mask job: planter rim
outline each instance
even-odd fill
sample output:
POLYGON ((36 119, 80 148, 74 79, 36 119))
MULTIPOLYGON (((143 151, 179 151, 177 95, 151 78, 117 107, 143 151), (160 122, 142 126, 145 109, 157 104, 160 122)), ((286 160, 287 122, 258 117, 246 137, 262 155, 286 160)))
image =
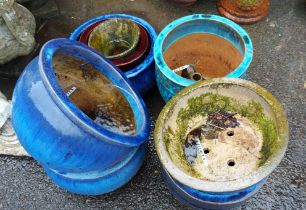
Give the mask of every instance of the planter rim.
POLYGON ((285 153, 288 143, 289 136, 287 116, 280 102, 268 91, 264 88, 252 82, 240 79, 217 78, 215 79, 199 82, 184 89, 172 98, 166 105, 161 112, 157 120, 154 132, 154 140, 157 153, 162 165, 173 178, 179 182, 194 189, 206 192, 224 193, 241 190, 249 187, 264 179, 275 169, 282 159, 285 153), (255 92, 270 106, 275 116, 275 120, 278 132, 279 145, 276 150, 263 165, 258 168, 258 169, 247 176, 235 180, 224 182, 215 182, 198 179, 193 177, 179 169, 172 161, 168 153, 163 140, 162 135, 164 128, 164 122, 171 108, 179 102, 182 96, 187 95, 197 89, 220 83, 237 85, 255 92))
POLYGON ((252 60, 253 54, 253 48, 251 40, 247 33, 244 29, 234 22, 226 18, 220 16, 209 14, 195 14, 193 15, 185 16, 175 20, 169 24, 161 31, 156 40, 154 46, 154 56, 157 66, 166 77, 173 82, 181 86, 188 86, 197 82, 184 78, 178 75, 171 70, 166 63, 163 57, 163 53, 162 49, 165 38, 177 27, 181 25, 195 20, 212 21, 219 22, 220 24, 224 24, 228 27, 234 30, 240 37, 244 46, 244 52, 243 59, 238 67, 230 73, 224 77, 231 78, 238 78, 245 73, 249 66, 252 60))
POLYGON ((134 89, 129 81, 120 70, 112 65, 110 61, 101 56, 98 52, 84 44, 83 43, 63 38, 54 39, 44 44, 40 52, 38 59, 39 72, 47 91, 56 104, 71 121, 93 135, 114 144, 117 144, 129 147, 139 146, 147 140, 149 131, 150 121, 148 116, 147 109, 143 101, 138 92, 134 89), (59 50, 64 53, 79 58, 92 64, 97 70, 102 72, 115 85, 121 90, 126 99, 129 103, 133 111, 136 123, 136 134, 132 135, 126 135, 114 132, 97 124, 84 113, 70 100, 61 87, 55 76, 52 64, 53 55, 59 50), (119 81, 115 83, 114 79, 119 79, 119 81))
POLYGON ((128 78, 134 77, 141 73, 149 65, 153 62, 154 58, 153 57, 153 47, 157 36, 156 32, 152 26, 146 21, 145 20, 135 16, 124 14, 108 14, 100 16, 91 19, 85 22, 76 28, 71 34, 69 38, 69 39, 74 40, 78 40, 78 38, 85 29, 91 25, 99 21, 108 19, 113 18, 126 18, 131 20, 135 22, 141 26, 146 30, 151 41, 150 49, 142 62, 131 70, 124 72, 125 76, 128 78))

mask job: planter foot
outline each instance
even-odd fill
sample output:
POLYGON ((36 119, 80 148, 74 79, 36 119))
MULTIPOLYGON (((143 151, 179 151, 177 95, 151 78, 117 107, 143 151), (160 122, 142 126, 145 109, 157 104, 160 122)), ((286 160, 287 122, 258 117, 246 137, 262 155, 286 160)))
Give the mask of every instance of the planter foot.
POLYGON ((84 173, 62 174, 61 173, 48 168, 44 166, 44 168, 49 177, 58 185, 63 188, 73 193, 84 195, 101 195, 106 193, 111 192, 121 187, 131 180, 133 176, 137 173, 143 163, 146 151, 146 145, 142 145, 131 158, 121 165, 115 170, 107 171, 104 170, 95 172, 84 173))

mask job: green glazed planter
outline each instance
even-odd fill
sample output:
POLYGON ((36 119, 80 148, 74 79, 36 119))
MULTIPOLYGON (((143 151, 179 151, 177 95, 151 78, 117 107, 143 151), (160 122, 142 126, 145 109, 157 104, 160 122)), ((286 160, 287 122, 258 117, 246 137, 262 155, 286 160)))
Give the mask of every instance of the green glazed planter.
POLYGON ((140 30, 137 24, 131 20, 120 18, 114 18, 105 21, 99 24, 92 32, 89 37, 88 45, 98 51, 108 59, 115 59, 122 58, 132 53, 136 48, 138 44, 140 37, 140 30))

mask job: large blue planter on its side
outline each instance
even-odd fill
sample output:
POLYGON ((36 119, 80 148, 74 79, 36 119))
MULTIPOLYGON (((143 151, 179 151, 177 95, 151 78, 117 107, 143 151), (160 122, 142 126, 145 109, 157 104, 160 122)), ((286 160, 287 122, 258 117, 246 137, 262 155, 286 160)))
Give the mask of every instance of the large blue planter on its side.
POLYGON ((137 90, 133 89, 128 79, 115 67, 94 50, 81 43, 66 39, 54 39, 43 46, 39 55, 28 65, 19 79, 14 91, 12 117, 13 126, 21 143, 28 153, 40 163, 54 182, 71 192, 88 195, 96 195, 106 193, 114 190, 126 183, 136 174, 144 159, 147 141, 149 134, 150 122, 146 107, 137 90), (77 57, 92 65, 107 77, 122 91, 133 111, 136 123, 136 134, 132 135, 119 134, 98 125, 80 110, 65 94, 55 76, 52 66, 52 58, 57 51, 77 57))
POLYGON ((77 41, 84 30, 85 30, 91 25, 102 20, 113 18, 126 18, 132 20, 143 27, 147 32, 150 38, 150 49, 147 55, 143 61, 138 65, 134 68, 126 72, 125 71, 125 75, 132 83, 138 90, 143 96, 154 86, 155 82, 155 64, 153 56, 153 48, 157 35, 153 27, 146 21, 140 18, 131 15, 123 14, 108 14, 106 15, 100 16, 89 20, 84 23, 77 28, 73 31, 69 38, 73 40, 77 41))
POLYGON ((173 96, 184 88, 195 83, 195 81, 184 78, 171 71, 165 62, 162 54, 177 40, 187 35, 194 33, 207 33, 219 36, 231 42, 239 51, 243 55, 243 59, 240 65, 236 69, 226 76, 229 78, 241 78, 245 79, 247 70, 252 60, 253 54, 253 49, 250 37, 240 26, 228 19, 215 15, 197 14, 180 18, 174 21, 165 27, 158 36, 154 45, 154 57, 156 64, 156 78, 158 87, 163 98, 166 101, 170 100, 173 96))

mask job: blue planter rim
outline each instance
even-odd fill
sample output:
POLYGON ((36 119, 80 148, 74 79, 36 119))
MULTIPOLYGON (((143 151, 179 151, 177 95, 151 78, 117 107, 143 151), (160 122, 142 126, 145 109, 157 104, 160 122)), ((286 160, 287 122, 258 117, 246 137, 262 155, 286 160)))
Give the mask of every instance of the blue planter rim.
POLYGON ((226 18, 220 16, 208 14, 194 14, 177 19, 169 24, 161 31, 156 40, 154 46, 154 56, 157 66, 164 75, 173 82, 182 86, 189 86, 195 83, 195 81, 184 78, 178 75, 171 70, 167 65, 163 57, 163 51, 162 51, 164 39, 170 34, 173 29, 182 24, 188 22, 195 20, 199 20, 214 21, 224 24, 233 29, 236 33, 240 35, 242 42, 244 46, 244 56, 242 61, 238 67, 233 71, 225 77, 229 78, 238 78, 244 74, 247 70, 252 60, 253 54, 253 48, 251 40, 249 36, 245 30, 237 24, 230 20, 226 18))
POLYGON ((137 91, 133 89, 130 82, 118 68, 114 67, 110 61, 100 55, 98 52, 82 43, 62 38, 61 38, 48 41, 41 49, 38 60, 39 70, 43 82, 49 94, 57 105, 69 119, 71 119, 75 124, 80 126, 88 132, 98 137, 113 143, 131 147, 138 146, 145 142, 148 138, 149 133, 150 121, 146 107, 142 99, 137 91), (64 53, 81 59, 88 62, 112 81, 112 83, 118 87, 128 101, 133 111, 136 123, 136 135, 127 135, 116 133, 101 126, 95 123, 73 103, 65 93, 56 79, 52 65, 52 60, 53 56, 58 50, 64 53))
POLYGON ((71 34, 69 38, 69 39, 77 41, 81 33, 87 28, 91 25, 99 21, 112 18, 126 18, 134 21, 144 27, 147 31, 151 41, 150 46, 150 50, 143 61, 138 65, 132 69, 124 73, 128 79, 129 78, 139 75, 137 74, 139 74, 150 65, 153 61, 153 48, 157 35, 153 27, 146 21, 142 19, 135 16, 124 14, 107 14, 105 15, 96 17, 85 22, 75 29, 71 34))

